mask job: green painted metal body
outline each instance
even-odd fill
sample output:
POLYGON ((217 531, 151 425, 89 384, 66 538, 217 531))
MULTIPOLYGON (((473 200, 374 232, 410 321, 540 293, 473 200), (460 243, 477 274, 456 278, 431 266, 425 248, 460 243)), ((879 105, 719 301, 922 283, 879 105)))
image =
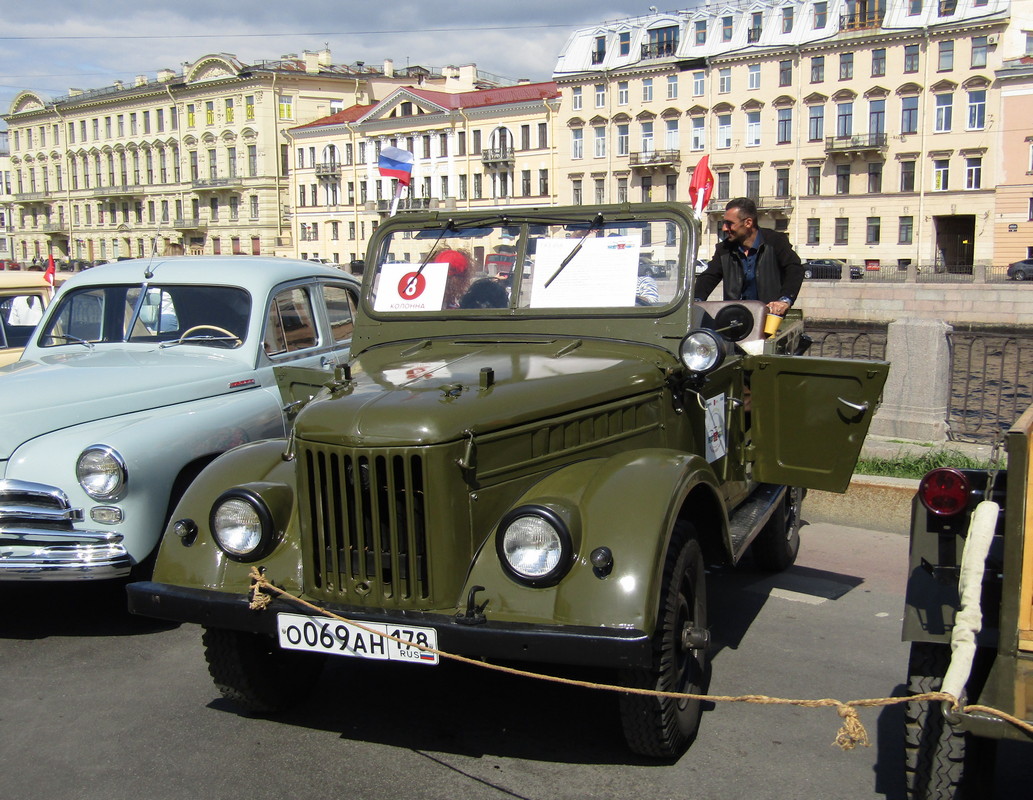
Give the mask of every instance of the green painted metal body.
MULTIPOLYGON (((660 218, 677 233, 676 260, 663 304, 654 307, 564 308, 524 305, 519 272, 506 310, 445 313, 377 311, 378 268, 400 244, 399 230, 416 231, 403 241, 430 239, 434 232, 497 224, 486 215, 414 215, 385 221, 372 241, 349 367, 330 379, 324 371, 281 369, 281 392, 296 414, 292 439, 240 447, 215 461, 186 493, 171 519, 194 521, 199 531, 189 546, 172 534, 165 537, 149 591, 157 599, 163 586, 246 594, 249 565, 232 562, 212 541, 207 515, 222 491, 246 484, 267 500, 277 525, 277 546, 259 562, 268 577, 287 591, 343 613, 360 610, 381 615, 432 614, 441 622, 467 610, 472 591, 483 608, 483 626, 528 625, 538 629, 654 632, 664 560, 676 520, 692 522, 711 561, 737 562, 760 527, 735 535, 731 521, 761 483, 844 490, 885 380, 887 364, 792 356, 803 327, 799 314, 787 318, 778 337, 758 341, 751 354, 729 342, 723 364, 707 374, 692 375, 679 360, 679 343, 691 328, 716 328, 715 315, 725 304, 692 302, 692 282, 699 223, 689 210, 673 204, 652 205, 522 211, 504 217, 519 264, 535 247, 541 265, 545 247, 528 232, 561 221, 595 225, 600 218, 632 225, 660 218), (568 570, 554 586, 529 586, 505 574, 494 544, 499 522, 509 510, 529 504, 547 508, 566 522, 574 546, 568 570), (706 439, 718 435, 705 418, 708 401, 717 416, 725 454, 707 457, 706 439), (612 570, 594 569, 589 554, 603 546, 613 553, 612 570)), ((763 323, 754 303, 751 320, 763 323)))

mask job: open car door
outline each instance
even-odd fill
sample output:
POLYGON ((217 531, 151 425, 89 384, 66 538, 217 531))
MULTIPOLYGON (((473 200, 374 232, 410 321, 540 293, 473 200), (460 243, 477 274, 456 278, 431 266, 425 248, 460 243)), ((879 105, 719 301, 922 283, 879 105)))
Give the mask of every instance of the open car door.
POLYGON ((793 356, 759 355, 748 358, 745 365, 751 386, 751 445, 747 455, 753 462, 753 479, 762 482, 841 492, 847 489, 862 445, 879 402, 889 369, 887 362, 793 356))

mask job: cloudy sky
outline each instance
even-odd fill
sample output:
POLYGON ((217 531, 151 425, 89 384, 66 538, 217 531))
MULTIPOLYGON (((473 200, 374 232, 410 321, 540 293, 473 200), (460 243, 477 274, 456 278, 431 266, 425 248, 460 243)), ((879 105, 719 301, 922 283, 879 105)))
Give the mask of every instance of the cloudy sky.
POLYGON ((232 53, 245 62, 277 58, 284 54, 318 50, 328 43, 335 63, 379 64, 390 58, 399 66, 420 64, 434 67, 474 63, 482 70, 510 78, 549 79, 558 54, 572 30, 584 25, 648 13, 648 3, 631 0, 454 0, 450 2, 372 2, 368 0, 302 0, 234 4, 195 0, 159 4, 149 0, 108 0, 103 4, 84 4, 67 0, 31 0, 6 4, 0 36, 0 113, 7 113, 12 100, 21 89, 41 90, 56 98, 67 94, 69 87, 89 89, 110 86, 116 79, 129 83, 140 73, 152 80, 159 68, 182 69, 182 64, 212 52, 232 53))

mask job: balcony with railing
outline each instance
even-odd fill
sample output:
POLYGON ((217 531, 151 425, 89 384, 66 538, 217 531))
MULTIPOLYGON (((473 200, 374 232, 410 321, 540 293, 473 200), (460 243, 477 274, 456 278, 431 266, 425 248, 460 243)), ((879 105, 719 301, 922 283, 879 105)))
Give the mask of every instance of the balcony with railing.
POLYGON ((629 153, 629 163, 632 168, 644 170, 677 169, 680 165, 680 151, 675 149, 655 150, 633 152, 629 153))
POLYGON ((190 184, 193 191, 212 191, 243 188, 243 179, 239 176, 232 176, 228 177, 193 180, 190 184))
POLYGON ((863 10, 853 13, 844 14, 840 15, 840 31, 853 31, 868 30, 881 28, 884 17, 884 12, 873 9, 871 10, 863 10))
POLYGON ((112 197, 139 196, 145 194, 145 186, 138 184, 117 184, 108 186, 95 188, 92 192, 93 197, 112 197))
POLYGON ((197 230, 207 227, 205 223, 198 217, 186 217, 184 218, 177 218, 173 220, 172 228, 179 230, 197 230))
POLYGON ((826 153, 856 153, 868 151, 885 151, 888 146, 888 135, 884 133, 871 133, 848 136, 826 137, 825 148, 826 153))
POLYGON ((641 59, 652 59, 675 56, 678 44, 675 39, 674 41, 670 41, 650 42, 641 46, 641 59))
POLYGON ((759 42, 761 38, 762 30, 759 26, 754 28, 749 28, 747 31, 747 43, 754 43, 759 42))
POLYGON ((482 150, 482 163, 486 166, 504 166, 513 164, 515 157, 515 152, 513 148, 509 147, 496 147, 482 150))
POLYGON ((340 178, 341 164, 337 162, 332 161, 320 163, 315 165, 315 173, 317 178, 333 179, 340 178))
MULTIPOLYGON (((403 198, 399 200, 398 210, 427 210, 438 207, 439 201, 434 198, 403 198)), ((383 213, 389 213, 393 200, 378 200, 376 203, 376 211, 383 213)))
POLYGON ((14 194, 13 197, 14 202, 21 203, 39 202, 50 198, 47 192, 30 192, 26 193, 20 192, 14 194))
POLYGON ((57 222, 53 222, 45 223, 42 227, 43 233, 68 233, 69 229, 69 222, 64 220, 60 220, 57 222))

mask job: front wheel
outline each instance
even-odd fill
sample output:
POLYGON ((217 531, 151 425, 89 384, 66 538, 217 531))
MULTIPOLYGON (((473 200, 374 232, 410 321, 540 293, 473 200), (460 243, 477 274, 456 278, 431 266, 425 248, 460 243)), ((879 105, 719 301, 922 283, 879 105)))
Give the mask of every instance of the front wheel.
POLYGON ((813 278, 814 274, 812 270, 810 269, 805 269, 804 272, 804 277, 805 279, 809 279, 813 278))
POLYGON ((299 702, 309 693, 323 667, 326 657, 322 655, 281 649, 272 637, 255 633, 204 627, 202 639, 210 674, 223 696, 247 712, 266 714, 282 711, 299 702))
POLYGON ((1014 274, 1014 279, 1017 281, 1023 281, 1027 279, 1026 273, 1021 270, 1017 270, 1014 274))
MULTIPOLYGON (((996 741, 977 738, 951 726, 944 715, 941 704, 927 702, 910 702, 905 705, 905 775, 908 800, 959 800, 989 796, 992 792, 993 767, 996 741)), ((912 642, 908 670, 908 692, 913 695, 939 691, 951 657, 950 645, 939 643, 912 642)))
MULTIPOLYGON (((707 605, 703 554, 690 526, 679 524, 666 561, 657 629, 654 636, 653 665, 648 669, 622 669, 619 679, 623 686, 693 694, 705 693, 707 680, 707 605)), ((632 751, 649 757, 670 758, 678 756, 688 747, 698 728, 701 711, 701 700, 628 694, 620 696, 620 712, 626 741, 632 751)))
POLYGON ((785 570, 795 562, 800 546, 800 512, 804 490, 798 487, 787 487, 783 497, 771 517, 751 545, 753 556, 759 567, 767 571, 776 572, 785 570))

